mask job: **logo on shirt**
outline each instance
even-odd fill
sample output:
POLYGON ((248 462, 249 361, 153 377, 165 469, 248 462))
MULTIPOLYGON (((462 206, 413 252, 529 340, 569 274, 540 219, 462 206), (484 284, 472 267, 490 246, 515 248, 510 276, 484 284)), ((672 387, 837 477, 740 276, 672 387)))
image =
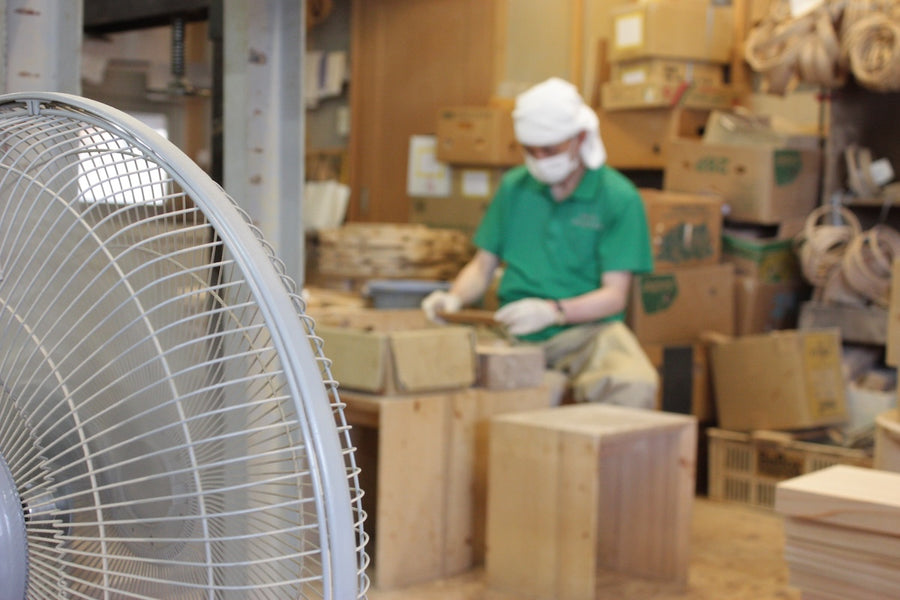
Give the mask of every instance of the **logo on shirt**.
POLYGON ((597 231, 602 230, 603 226, 599 216, 597 214, 585 212, 587 213, 581 213, 574 216, 571 221, 571 225, 585 229, 589 229, 597 231))

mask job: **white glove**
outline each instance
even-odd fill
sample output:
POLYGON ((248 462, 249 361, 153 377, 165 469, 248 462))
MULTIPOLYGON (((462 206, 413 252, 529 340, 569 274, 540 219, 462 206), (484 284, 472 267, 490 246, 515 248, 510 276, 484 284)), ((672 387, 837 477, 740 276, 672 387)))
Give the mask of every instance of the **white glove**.
POLYGON ((429 320, 438 323, 444 323, 444 320, 439 317, 437 313, 441 312, 446 313, 458 312, 462 306, 462 301, 459 297, 444 290, 437 290, 432 292, 423 299, 420 306, 429 320))
POLYGON ((539 331, 547 327, 558 323, 559 315, 553 302, 537 298, 525 298, 508 304, 497 310, 493 318, 506 326, 510 334, 520 336, 539 331))

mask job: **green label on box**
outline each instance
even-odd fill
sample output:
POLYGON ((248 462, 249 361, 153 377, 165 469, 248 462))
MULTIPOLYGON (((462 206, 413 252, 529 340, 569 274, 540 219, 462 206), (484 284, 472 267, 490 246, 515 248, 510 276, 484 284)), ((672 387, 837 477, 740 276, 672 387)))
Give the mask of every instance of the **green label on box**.
POLYGON ((680 223, 665 232, 662 236, 655 256, 656 260, 677 264, 695 260, 701 260, 713 255, 713 239, 706 224, 695 225, 688 223, 680 223))
POLYGON ((798 150, 776 150, 773 156, 774 164, 775 182, 777 186, 787 185, 796 180, 803 168, 802 156, 798 150))
POLYGON ((695 163, 695 169, 697 172, 722 174, 724 175, 728 173, 728 168, 729 158, 726 156, 703 156, 695 163))
POLYGON ((678 288, 676 279, 673 274, 651 274, 642 276, 640 282, 640 289, 641 301, 644 312, 648 315, 663 311, 670 307, 678 296, 678 288))

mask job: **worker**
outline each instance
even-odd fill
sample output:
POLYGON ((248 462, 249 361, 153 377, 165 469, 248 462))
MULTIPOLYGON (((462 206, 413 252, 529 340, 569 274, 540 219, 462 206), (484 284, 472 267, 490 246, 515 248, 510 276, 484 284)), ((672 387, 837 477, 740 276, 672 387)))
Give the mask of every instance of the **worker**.
POLYGON ((524 152, 524 164, 507 171, 474 236, 476 254, 460 271, 447 290, 438 290, 425 297, 420 305, 430 320, 442 322, 441 313, 452 313, 482 300, 499 268, 500 277, 497 292, 500 307, 493 316, 518 343, 541 344, 548 368, 566 374, 570 399, 579 402, 600 402, 644 408, 654 407, 659 376, 623 320, 633 274, 652 271, 653 263, 645 211, 638 189, 622 174, 607 164, 597 116, 570 82, 553 77, 517 95, 512 115, 515 135, 524 152))

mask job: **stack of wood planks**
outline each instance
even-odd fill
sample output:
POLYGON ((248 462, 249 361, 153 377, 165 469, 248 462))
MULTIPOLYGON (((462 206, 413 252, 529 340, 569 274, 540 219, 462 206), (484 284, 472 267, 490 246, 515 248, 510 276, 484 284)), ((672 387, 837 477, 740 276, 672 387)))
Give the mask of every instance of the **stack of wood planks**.
POLYGON ((775 509, 784 516, 785 556, 789 567, 791 584, 801 589, 805 600, 878 600, 897 597, 897 591, 900 587, 900 474, 892 472, 846 465, 837 465, 782 482, 777 485, 775 509))
POLYGON ((468 237, 459 230, 432 228, 421 224, 361 223, 350 223, 338 228, 325 229, 318 231, 317 264, 318 271, 322 276, 367 279, 452 279, 471 256, 472 250, 468 237))

